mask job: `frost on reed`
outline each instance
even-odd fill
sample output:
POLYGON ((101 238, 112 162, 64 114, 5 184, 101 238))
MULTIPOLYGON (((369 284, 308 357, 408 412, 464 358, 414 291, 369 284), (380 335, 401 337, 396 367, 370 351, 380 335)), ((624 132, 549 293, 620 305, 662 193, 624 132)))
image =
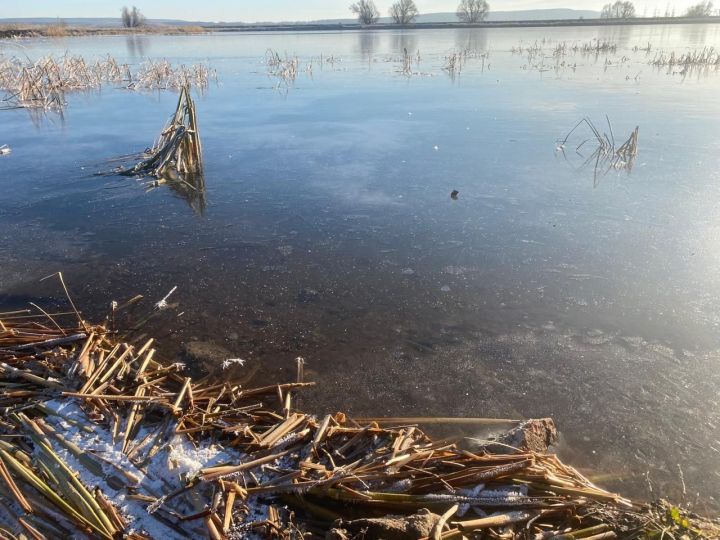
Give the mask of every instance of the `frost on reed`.
POLYGON ((121 64, 109 55, 93 62, 86 61, 82 56, 65 55, 59 58, 48 57, 32 62, 14 57, 8 58, 0 56, 0 90, 6 94, 2 99, 3 108, 29 108, 53 111, 60 111, 65 107, 65 93, 99 89, 103 85, 111 84, 134 90, 154 90, 167 89, 178 90, 185 86, 203 89, 207 87, 211 79, 216 78, 215 72, 203 64, 174 67, 167 61, 150 62, 140 65, 135 74, 129 64, 121 64))
POLYGON ((552 45, 552 41, 544 40, 537 40, 531 44, 521 44, 516 47, 511 47, 511 53, 525 55, 530 58, 551 53, 553 57, 574 55, 578 54, 585 55, 595 55, 617 53, 617 44, 606 40, 593 39, 585 42, 569 42, 563 41, 552 45))
MULTIPOLYGON (((312 78, 313 72, 313 58, 301 69, 300 60, 297 56, 290 56, 286 54, 282 56, 276 51, 272 49, 267 49, 265 57, 265 62, 268 76, 276 78, 277 80, 276 90, 282 91, 290 88, 295 82, 299 73, 303 71, 312 78)), ((322 57, 320 62, 322 63, 322 57)))
MULTIPOLYGON (((130 540, 204 538, 216 540, 250 538, 298 539, 399 538, 575 539, 700 538, 717 534, 718 526, 671 506, 638 504, 602 489, 552 454, 516 448, 469 447, 460 439, 432 440, 417 423, 488 425, 516 421, 475 418, 351 418, 341 413, 317 417, 297 410, 294 393, 306 386, 300 361, 296 381, 260 387, 243 385, 224 375, 221 380, 188 378, 178 364, 162 360, 156 340, 130 332, 121 337, 107 325, 89 325, 71 303, 72 311, 56 313, 38 308, 0 313, 0 538, 126 538, 130 540), (392 527, 424 524, 424 528, 391 537, 392 527)), ((137 296, 121 305, 113 302, 112 321, 142 307, 137 296)))
POLYGON ((576 41, 572 42, 563 41, 557 42, 550 40, 542 39, 529 44, 522 43, 518 46, 512 46, 510 52, 514 55, 519 55, 526 58, 526 63, 521 69, 543 72, 553 70, 558 71, 563 68, 577 69, 577 60, 596 60, 603 59, 606 67, 615 63, 610 57, 617 52, 617 44, 610 41, 597 39, 581 42, 576 41))
POLYGON ((129 76, 130 81, 126 88, 130 89, 161 90, 166 89, 179 90, 184 87, 205 90, 211 80, 217 80, 216 71, 201 63, 189 66, 181 65, 177 67, 172 66, 166 59, 161 61, 148 61, 140 66, 134 76, 129 76))

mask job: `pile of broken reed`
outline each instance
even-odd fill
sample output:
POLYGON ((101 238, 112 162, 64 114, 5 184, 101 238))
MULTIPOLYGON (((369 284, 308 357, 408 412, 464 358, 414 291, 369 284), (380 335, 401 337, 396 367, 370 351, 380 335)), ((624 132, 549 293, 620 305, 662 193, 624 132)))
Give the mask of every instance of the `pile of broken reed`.
POLYGON ((400 516, 391 523, 425 515, 430 528, 404 537, 441 539, 464 538, 593 539, 662 537, 669 533, 703 537, 686 513, 639 505, 601 489, 553 455, 517 451, 499 455, 486 450, 471 452, 448 440, 433 440, 418 427, 401 419, 356 421, 340 413, 319 418, 294 409, 293 392, 309 384, 302 381, 302 364, 298 363, 298 381, 257 388, 184 376, 181 365, 159 361, 154 339, 135 345, 122 341, 104 326, 91 325, 69 314, 22 310, 0 314, 0 536, 11 538, 60 538, 83 534, 96 538, 313 538, 351 538, 359 525, 369 539, 385 536, 367 531, 389 515, 400 516), (191 467, 182 467, 192 453, 204 457, 191 467))
POLYGON ((215 72, 203 64, 175 67, 166 61, 153 62, 149 61, 139 66, 135 73, 128 64, 121 64, 109 55, 93 62, 86 61, 82 56, 66 55, 57 59, 49 56, 33 62, 16 58, 8 58, 0 56, 0 89, 7 94, 0 102, 7 108, 27 108, 60 111, 65 107, 65 94, 69 92, 85 91, 99 88, 105 84, 116 84, 128 89, 141 90, 179 90, 184 87, 206 88, 210 80, 217 77, 215 72))
POLYGON ((168 121, 154 145, 143 154, 140 161, 130 168, 120 170, 120 174, 136 176, 153 176, 158 182, 177 181, 190 190, 204 192, 204 182, 202 178, 202 147, 199 133, 195 106, 188 86, 181 88, 175 112, 168 121))

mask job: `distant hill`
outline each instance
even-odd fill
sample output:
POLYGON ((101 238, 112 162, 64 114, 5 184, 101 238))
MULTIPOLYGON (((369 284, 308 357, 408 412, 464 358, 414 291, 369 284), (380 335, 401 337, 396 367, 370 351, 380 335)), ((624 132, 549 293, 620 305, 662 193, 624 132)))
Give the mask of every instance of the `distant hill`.
MULTIPOLYGON (((511 11, 490 11, 487 21, 522 21, 584 19, 599 18, 600 14, 598 11, 560 8, 561 9, 542 9, 511 11)), ((61 22, 70 26, 116 27, 120 26, 120 17, 115 18, 0 18, 0 24, 29 24, 52 25, 61 22)), ((457 22, 457 18, 454 12, 450 13, 432 13, 418 16, 417 23, 440 23, 457 22)), ((156 25, 179 26, 192 25, 208 25, 208 22, 189 21, 166 19, 149 19, 147 24, 156 25)), ((338 24, 342 23, 351 24, 357 20, 349 17, 341 19, 328 19, 308 22, 316 24, 338 24)), ((218 25, 238 25, 244 23, 238 22, 223 22, 218 25)), ((379 20, 383 23, 392 23, 391 18, 384 17, 379 20)), ((281 24, 302 24, 308 21, 297 21, 295 22, 285 22, 281 24)), ((260 24, 279 24, 281 23, 256 23, 260 24)))

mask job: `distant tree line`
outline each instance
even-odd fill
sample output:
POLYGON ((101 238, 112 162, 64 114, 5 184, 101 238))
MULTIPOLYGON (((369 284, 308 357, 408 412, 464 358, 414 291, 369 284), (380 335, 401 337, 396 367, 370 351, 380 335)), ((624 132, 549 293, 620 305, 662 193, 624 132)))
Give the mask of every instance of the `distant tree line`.
MULTIPOLYGON (((456 16, 461 22, 470 23, 477 23, 485 20, 489 12, 489 5, 487 0, 461 0, 456 11, 456 16)), ((420 14, 414 0, 398 0, 389 8, 389 14, 395 24, 402 25, 412 24, 420 14)), ((350 11, 356 15, 361 25, 371 25, 377 23, 380 17, 380 13, 373 0, 360 0, 350 5, 350 11)))
POLYGON ((360 0, 350 5, 350 10, 357 15, 359 22, 364 25, 370 25, 376 23, 379 18, 380 14, 373 0, 360 0))
POLYGON ((615 2, 604 5, 601 11, 601 18, 610 19, 627 19, 635 16, 635 7, 632 2, 625 0, 616 0, 615 2))
MULTIPOLYGON (((633 3, 626 0, 617 0, 613 3, 609 3, 603 6, 601 13, 601 18, 612 19, 627 19, 635 17, 636 11, 633 3)), ((693 18, 708 17, 712 16, 714 11, 712 0, 701 0, 699 3, 692 6, 686 11, 685 16, 693 18)), ((667 7, 664 17, 675 17, 675 9, 670 10, 670 6, 667 7)), ((654 16, 657 17, 658 13, 656 9, 654 16)))
MULTIPOLYGON (((461 0, 457 8, 456 13, 458 20, 465 23, 479 23, 486 19, 490 10, 487 0, 461 0)), ((398 0, 389 8, 389 14, 394 24, 401 25, 406 25, 414 23, 420 13, 414 0, 398 0)), ((629 19, 636 16, 636 9, 634 3, 628 0, 616 0, 603 6, 600 16, 605 19, 629 19)), ((371 25, 377 23, 380 17, 380 13, 373 0, 359 0, 350 6, 350 10, 355 14, 362 25, 371 25)), ((713 16, 715 12, 712 0, 702 0, 687 10, 684 16, 696 18, 713 16)), ((664 17, 675 17, 675 8, 670 11, 669 4, 664 17)), ((658 17, 657 9, 653 16, 658 17)), ((720 16, 720 10, 716 13, 720 16)))
POLYGON ((122 23, 124 27, 129 28, 135 28, 143 26, 145 23, 145 18, 135 5, 131 9, 126 6, 122 8, 121 17, 122 23))
POLYGON ((389 13, 392 19, 395 24, 405 25, 413 22, 419 14, 418 8, 413 0, 400 0, 390 7, 389 13))
POLYGON ((456 15, 460 21, 468 23, 477 23, 485 20, 489 12, 489 3, 485 0, 462 0, 457 9, 456 15))
POLYGON ((686 14, 687 17, 707 17, 712 16, 713 12, 713 2, 710 0, 704 0, 695 5, 690 7, 687 11, 686 14))

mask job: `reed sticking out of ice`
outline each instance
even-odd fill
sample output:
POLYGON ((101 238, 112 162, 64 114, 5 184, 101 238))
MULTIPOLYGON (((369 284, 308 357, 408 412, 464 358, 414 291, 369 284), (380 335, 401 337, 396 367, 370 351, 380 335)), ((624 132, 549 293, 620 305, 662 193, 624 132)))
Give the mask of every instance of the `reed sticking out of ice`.
MULTIPOLYGON (((313 61, 312 57, 303 68, 300 63, 300 59, 296 56, 290 56, 286 54, 283 58, 276 50, 268 49, 265 56, 265 64, 267 68, 267 75, 276 79, 277 83, 274 89, 286 95, 289 88, 294 85, 299 73, 303 70, 311 79, 313 75, 313 61)), ((319 62, 322 68, 322 55, 319 62)), ((333 56, 332 62, 336 61, 333 56)), ((327 59, 329 64, 331 59, 327 59)))
POLYGON ((609 133, 601 132, 587 117, 578 122, 575 126, 563 139, 558 141, 556 149, 560 151, 567 158, 565 151, 567 145, 571 137, 581 126, 585 125, 590 129, 592 136, 584 139, 575 147, 575 153, 585 160, 580 167, 594 165, 594 182, 597 186, 600 171, 604 174, 613 169, 631 171, 638 153, 638 141, 639 127, 635 127, 626 141, 617 148, 614 134, 609 120, 606 116, 609 133), (587 143, 594 148, 588 157, 581 152, 587 143), (593 147, 592 143, 597 143, 593 147))
POLYGON ((649 63, 656 68, 667 67, 669 73, 677 73, 685 75, 693 71, 699 71, 720 70, 720 52, 713 47, 706 47, 701 50, 695 50, 677 54, 673 51, 669 55, 662 51, 655 54, 655 56, 649 63))
POLYGON ((187 86, 183 86, 181 90, 176 110, 162 131, 158 139, 152 148, 144 154, 143 159, 131 168, 121 171, 123 175, 151 176, 159 180, 178 180, 187 184, 195 190, 196 186, 187 181, 194 175, 200 175, 202 171, 202 148, 198 130, 195 106, 187 86))

